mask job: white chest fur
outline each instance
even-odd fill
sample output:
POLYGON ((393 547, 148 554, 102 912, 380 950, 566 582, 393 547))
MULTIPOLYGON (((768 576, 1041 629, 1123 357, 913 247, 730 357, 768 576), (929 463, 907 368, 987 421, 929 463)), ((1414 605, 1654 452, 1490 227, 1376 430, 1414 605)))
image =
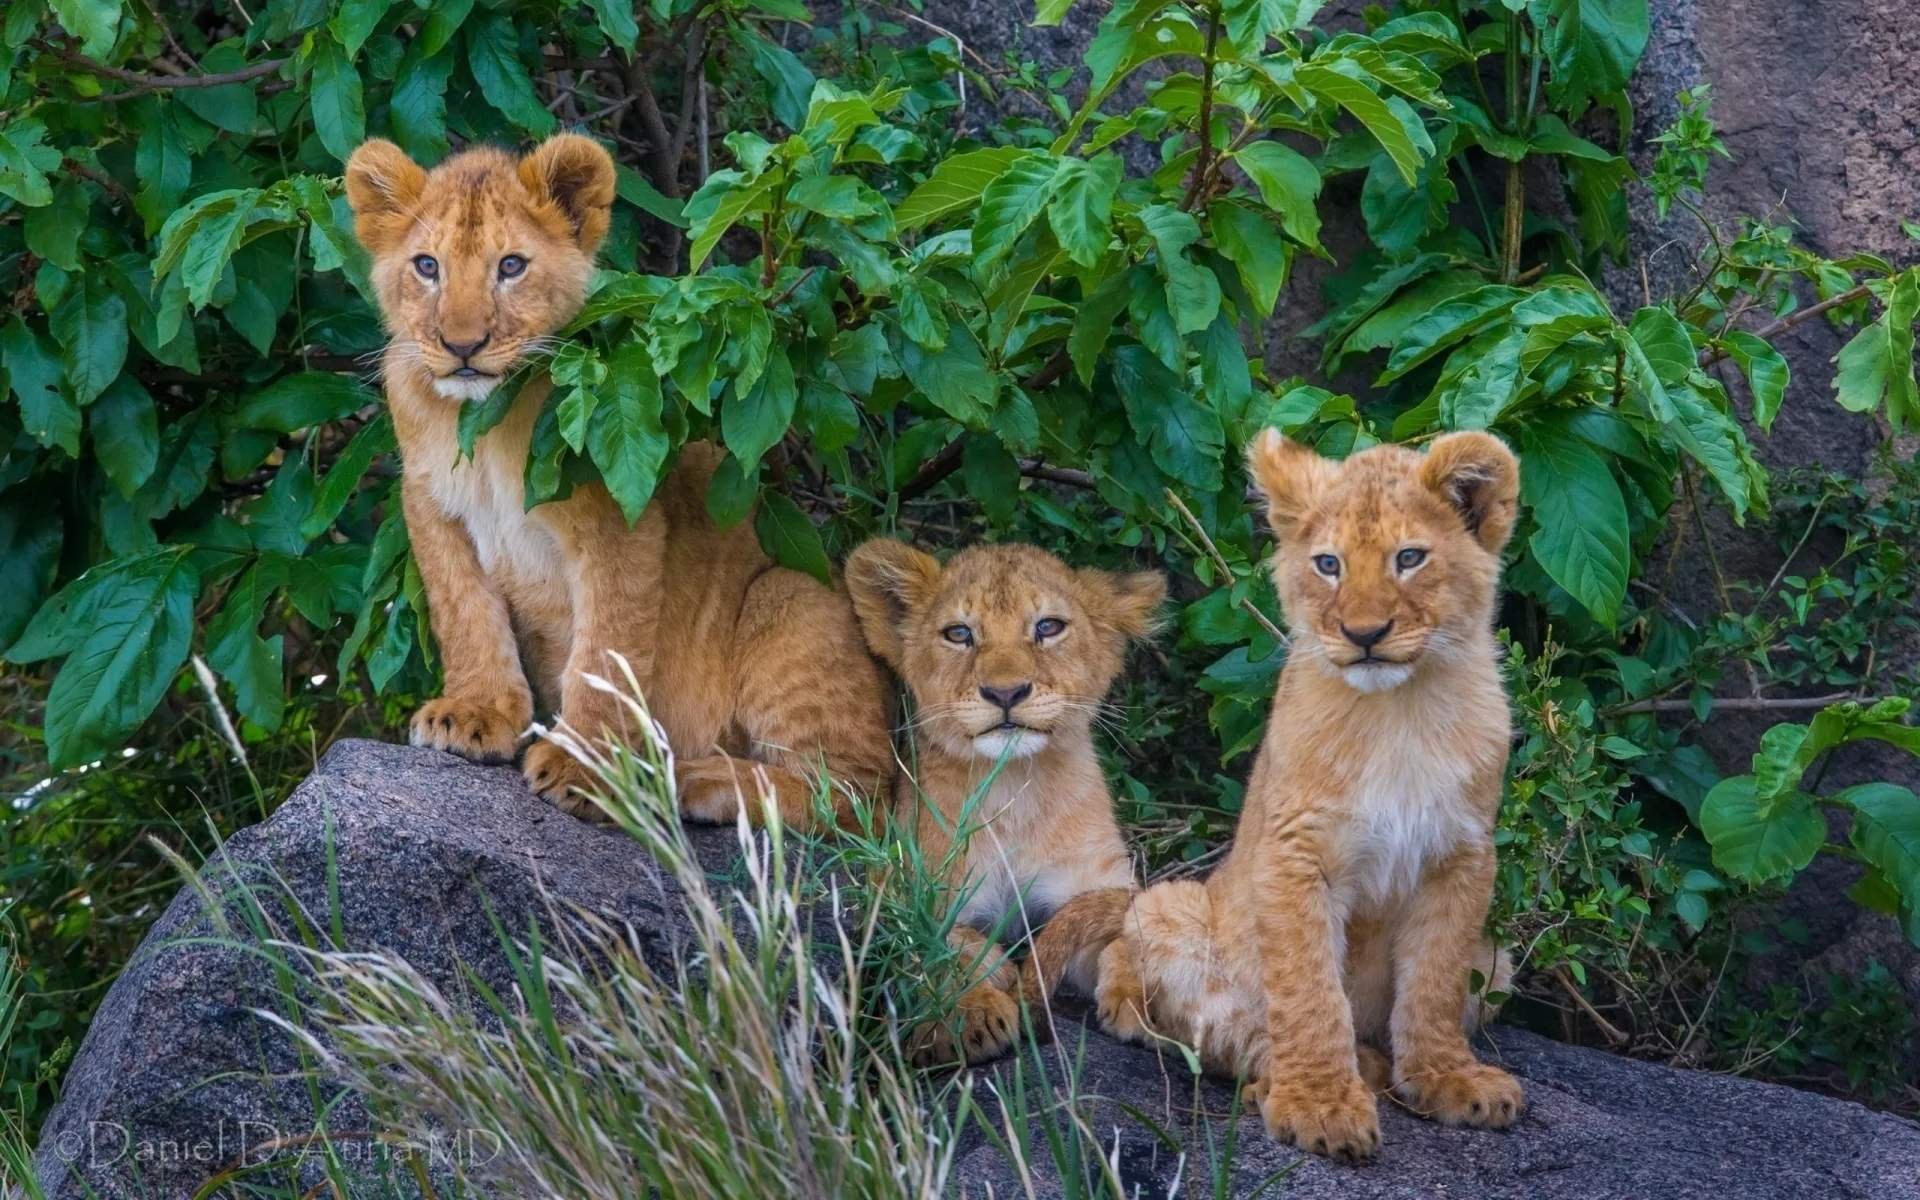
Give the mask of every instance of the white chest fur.
POLYGON ((523 509, 523 446, 519 455, 507 454, 487 440, 477 448, 473 459, 430 475, 432 496, 444 511, 464 525, 475 546, 481 567, 490 574, 502 572, 530 579, 559 581, 563 563, 558 542, 544 524, 523 509))
POLYGON ((1347 911, 1389 908, 1412 893, 1425 869, 1469 839, 1484 836, 1484 821, 1468 791, 1473 767, 1438 730, 1391 729, 1369 745, 1353 779, 1347 805, 1347 823, 1342 840, 1345 864, 1338 900, 1347 911))
POLYGON ((983 929, 999 926, 1016 937, 1025 925, 1038 923, 1070 898, 1092 888, 1130 885, 1131 875, 1124 858, 1118 860, 1101 845, 1068 845, 1055 836, 1042 836, 1036 824, 1049 818, 1049 801, 1028 760, 1008 761, 971 815, 972 835, 967 844, 967 885, 972 889, 961 908, 959 923, 983 929))

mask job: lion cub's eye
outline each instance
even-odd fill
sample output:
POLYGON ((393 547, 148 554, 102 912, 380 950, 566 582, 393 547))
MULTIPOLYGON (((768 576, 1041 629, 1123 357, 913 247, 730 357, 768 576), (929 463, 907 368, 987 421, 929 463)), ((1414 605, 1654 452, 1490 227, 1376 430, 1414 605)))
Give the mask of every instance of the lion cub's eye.
POLYGON ((1066 629, 1066 621, 1049 617, 1038 620, 1034 627, 1035 640, 1040 641, 1059 636, 1066 629))
POLYGON ((942 631, 942 635, 948 643, 960 646, 971 646, 974 641, 974 635, 970 627, 964 624, 956 624, 945 627, 942 631))
POLYGON ((1312 561, 1314 568, 1321 574, 1330 578, 1338 576, 1341 564, 1337 556, 1330 554, 1321 554, 1315 556, 1312 561))
POLYGON ((433 256, 424 254, 413 257, 412 263, 420 277, 430 280, 437 279, 439 270, 439 264, 433 256))
POLYGON ((527 265, 526 259, 521 256, 511 254, 502 257, 499 262, 497 270, 500 278, 505 279, 515 278, 523 273, 527 265))
POLYGON ((1400 550, 1396 557, 1396 565, 1398 570, 1402 572, 1408 571, 1420 565, 1426 560, 1428 552, 1423 548, 1408 547, 1400 550))

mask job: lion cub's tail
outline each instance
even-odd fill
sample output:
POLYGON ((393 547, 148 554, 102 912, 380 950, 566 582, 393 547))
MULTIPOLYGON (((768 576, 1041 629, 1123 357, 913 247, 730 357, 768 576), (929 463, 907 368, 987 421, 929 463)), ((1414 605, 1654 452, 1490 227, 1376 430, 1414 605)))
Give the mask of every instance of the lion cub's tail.
POLYGON ((1032 1005, 1049 998, 1062 979, 1073 979, 1077 985, 1089 989, 1099 953, 1121 933, 1125 916, 1137 892, 1130 888, 1112 887, 1092 890, 1075 896, 1054 913, 1037 935, 1021 972, 1019 999, 1032 1005))

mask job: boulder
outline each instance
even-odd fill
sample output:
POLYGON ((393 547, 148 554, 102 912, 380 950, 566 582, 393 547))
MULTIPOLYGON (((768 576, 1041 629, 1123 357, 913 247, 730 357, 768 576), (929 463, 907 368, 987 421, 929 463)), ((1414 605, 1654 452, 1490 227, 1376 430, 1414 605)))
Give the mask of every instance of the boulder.
MULTIPOLYGON (((190 1195, 223 1172, 277 1150, 284 1158, 314 1126, 314 1101, 293 1043, 259 1012, 276 1009, 280 990, 247 916, 246 888, 283 929, 294 921, 279 896, 297 897, 305 920, 354 947, 404 955, 452 996, 463 995, 463 969, 499 989, 511 980, 494 921, 516 928, 557 900, 624 918, 643 933, 643 951, 663 965, 690 936, 675 884, 622 832, 582 824, 534 801, 512 769, 479 767, 435 752, 350 740, 330 749, 314 774, 268 821, 234 836, 203 875, 205 891, 184 888, 104 1000, 43 1131, 36 1167, 49 1196, 190 1195)), ((1232 1194, 1245 1194, 1280 1171, 1287 1196, 1912 1196, 1920 1186, 1920 1127, 1840 1101, 1774 1086, 1653 1066, 1499 1029, 1483 1052, 1513 1068, 1527 1083, 1531 1109, 1508 1134, 1447 1130, 1387 1107, 1383 1156, 1366 1167, 1340 1167, 1302 1156, 1269 1140, 1254 1117, 1240 1121, 1232 1194)), ((1057 1079, 1062 1055, 1079 1055, 1082 1094, 1120 1098, 1187 1143, 1186 1164, 1111 1100, 1095 1102, 1090 1123, 1138 1196, 1164 1196, 1175 1178, 1205 1178, 1208 1140, 1194 1130, 1194 1109, 1225 1115, 1231 1096, 1221 1084, 1196 1085, 1181 1058, 1109 1041, 1063 1008, 1055 1042, 1037 1051, 1057 1079)), ((1017 1195, 1015 1167, 976 1131, 957 1151, 957 1191, 1017 1195)), ((727 873, 740 848, 732 829, 694 830, 703 865, 727 873)), ((364 1110, 321 1087, 331 1130, 367 1129, 364 1110)), ((1039 1195, 1066 1194, 1045 1152, 1033 1171, 1039 1195)))

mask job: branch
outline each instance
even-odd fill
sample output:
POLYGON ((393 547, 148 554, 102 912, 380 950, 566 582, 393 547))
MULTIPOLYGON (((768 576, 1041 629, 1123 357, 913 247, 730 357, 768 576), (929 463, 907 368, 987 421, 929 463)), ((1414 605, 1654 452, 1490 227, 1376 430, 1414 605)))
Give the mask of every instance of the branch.
MULTIPOLYGON (((956 438, 923 464, 897 492, 898 500, 905 501, 915 499, 925 494, 960 467, 964 438, 956 438)), ((1071 358, 1064 346, 1034 373, 1019 385, 1025 390, 1032 391, 1046 388, 1061 378, 1071 366, 1071 358)))
MULTIPOLYGON (((1768 340, 1830 310, 1871 294, 1868 285, 1862 284, 1788 315, 1754 332, 1754 336, 1768 340)), ((1730 352, 1722 347, 1712 347, 1699 353, 1698 365, 1703 368, 1730 357, 1730 352)))
MULTIPOLYGON (((1872 702, 1847 691, 1812 697, 1785 697, 1777 698, 1753 697, 1715 698, 1712 702, 1712 709, 1731 711, 1776 711, 1822 709, 1832 704, 1852 700, 1869 706, 1872 702)), ((1692 700, 1670 699, 1648 699, 1602 709, 1604 715, 1619 715, 1641 713, 1692 712, 1692 700)))
POLYGON ((104 101, 130 98, 153 91, 218 87, 245 82, 275 73, 289 61, 283 58, 266 60, 232 72, 192 75, 155 75, 136 72, 95 62, 72 51, 42 44, 42 48, 49 50, 67 64, 100 77, 113 79, 130 85, 135 90, 101 97, 104 101))
MULTIPOLYGON (((1163 489, 1165 496, 1191 528, 1220 572, 1224 583, 1231 585, 1236 577, 1228 563, 1195 515, 1171 488, 1163 489)), ((1290 638, 1253 603, 1250 597, 1243 597, 1239 603, 1241 608, 1266 630, 1279 646, 1290 646, 1290 638)))

